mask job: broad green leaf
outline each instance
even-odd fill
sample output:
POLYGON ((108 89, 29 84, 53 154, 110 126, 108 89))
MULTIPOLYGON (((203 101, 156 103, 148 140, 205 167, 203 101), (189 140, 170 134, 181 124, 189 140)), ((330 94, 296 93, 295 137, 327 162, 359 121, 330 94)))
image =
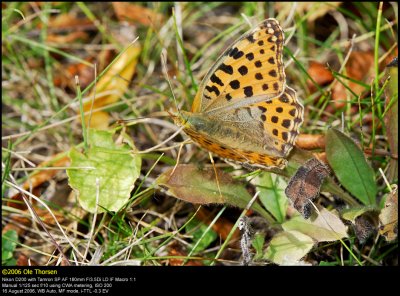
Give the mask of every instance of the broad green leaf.
MULTIPOLYGON (((217 179, 213 168, 201 169, 193 165, 178 165, 175 169, 171 168, 157 178, 156 183, 160 187, 165 189, 174 197, 191 203, 200 204, 209 204, 213 203, 222 204, 228 204, 242 208, 247 206, 252 197, 245 188, 244 184, 233 180, 230 175, 217 169, 217 179)), ((252 204, 252 209, 258 212, 271 223, 275 220, 256 202, 252 204)))
POLYGON ((275 174, 267 173, 268 172, 260 174, 257 187, 260 192, 259 198, 264 207, 272 214, 279 223, 283 223, 285 219, 286 211, 288 203, 288 200, 285 194, 285 189, 287 184, 282 178, 275 174))
POLYGON ((193 248, 200 238, 201 240, 194 251, 193 250, 193 254, 195 254, 206 249, 218 236, 216 232, 214 230, 210 229, 209 229, 207 233, 203 236, 204 232, 207 230, 208 226, 202 222, 194 218, 186 225, 185 230, 186 228, 186 233, 189 234, 193 236, 193 243, 191 244, 191 248, 193 248))
POLYGON ((3 234, 2 235, 2 265, 10 266, 11 265, 15 265, 16 261, 13 257, 13 254, 15 250, 18 240, 18 235, 16 231, 14 230, 9 230, 3 234))
POLYGON ((85 156, 74 148, 71 149, 69 155, 73 169, 68 169, 69 184, 76 192, 80 203, 83 208, 88 211, 94 213, 96 208, 96 200, 97 188, 99 193, 98 206, 98 212, 111 211, 117 211, 126 203, 130 196, 130 193, 134 187, 134 183, 140 174, 141 162, 141 157, 137 154, 132 154, 131 141, 124 134, 124 139, 123 143, 113 143, 113 132, 90 130, 89 141, 90 146, 85 156), (92 167, 95 169, 78 169, 74 167, 92 167), (98 185, 95 184, 98 179, 98 185))
POLYGON ((306 220, 301 216, 296 216, 282 224, 283 229, 287 231, 298 231, 312 238, 318 242, 331 241, 335 241, 347 236, 347 227, 343 223, 338 216, 330 212, 325 209, 322 209, 317 217, 314 221, 306 220))
POLYGON ((281 265, 298 265, 300 259, 302 258, 310 251, 314 244, 314 242, 312 238, 296 230, 288 231, 281 232, 275 235, 271 241, 264 255, 264 258, 270 260, 275 263, 281 265))
POLYGON ((374 209, 374 207, 368 206, 359 206, 361 207, 356 207, 348 209, 343 210, 341 213, 341 217, 346 220, 350 221, 354 224, 356 218, 369 211, 375 210, 374 209))
POLYGON ((358 147, 353 140, 341 132, 335 129, 330 129, 327 131, 326 144, 326 151, 328 161, 340 182, 347 190, 361 201, 364 205, 375 205, 376 200, 377 188, 374 176, 374 172, 367 162, 362 151, 358 147))
MULTIPOLYGON (((386 77, 390 79, 389 84, 385 89, 385 111, 384 120, 386 129, 386 133, 388 142, 390 149, 391 155, 398 155, 398 121, 399 123, 398 114, 398 65, 386 68, 386 77)), ((398 180, 398 159, 390 158, 386 175, 390 183, 398 180)))

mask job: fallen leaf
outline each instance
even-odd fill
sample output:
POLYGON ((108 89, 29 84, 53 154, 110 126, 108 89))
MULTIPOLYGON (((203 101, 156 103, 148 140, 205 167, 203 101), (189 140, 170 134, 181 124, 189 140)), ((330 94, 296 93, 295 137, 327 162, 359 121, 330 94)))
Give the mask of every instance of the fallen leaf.
POLYGON ((317 242, 334 241, 347 237, 347 228, 341 220, 338 215, 327 210, 323 208, 320 212, 317 217, 314 221, 305 220, 302 216, 296 216, 282 224, 283 229, 287 231, 291 231, 295 230, 300 232, 312 238, 317 242))
POLYGON ((296 141, 296 146, 302 149, 310 150, 317 149, 324 149, 325 147, 325 135, 304 134, 299 134, 299 135, 296 141))
POLYGON ((307 235, 295 230, 281 232, 275 235, 270 242, 268 247, 263 257, 265 259, 267 259, 277 264, 284 265, 297 265, 300 259, 301 259, 311 250, 315 243, 313 239, 307 235))
POLYGON ((86 154, 81 153, 74 148, 70 149, 71 167, 91 167, 95 169, 79 169, 75 168, 67 169, 67 174, 69 178, 69 184, 77 194, 78 200, 82 207, 86 210, 90 212, 118 211, 128 201, 135 182, 139 176, 141 167, 141 158, 139 154, 133 154, 132 152, 135 148, 127 135, 121 135, 127 140, 122 143, 115 143, 113 139, 114 132, 90 130, 89 135, 89 148, 86 154), (98 202, 96 205, 96 197, 98 194, 98 202))
MULTIPOLYGON (((203 170, 193 165, 178 165, 175 169, 171 168, 157 178, 156 183, 159 187, 165 189, 168 193, 176 198, 195 204, 229 204, 237 207, 244 208, 248 205, 252 197, 245 188, 243 184, 237 181, 234 181, 230 175, 217 169, 217 179, 213 168, 203 170)), ((252 208, 263 216, 269 217, 269 214, 257 203, 253 203, 252 208)))
MULTIPOLYGON (((125 92, 134 74, 139 55, 141 51, 140 46, 136 44, 129 46, 103 75, 96 84, 96 88, 92 90, 88 97, 91 98, 96 94, 93 104, 91 99, 84 103, 84 112, 90 111, 92 107, 95 109, 112 104, 120 99, 125 92), (108 95, 100 95, 105 92, 112 92, 108 95)), ((108 114, 106 113, 97 111, 91 114, 91 118, 90 127, 103 130, 106 123, 108 127, 108 114)), ((89 114, 85 118, 86 124, 88 125, 89 114)))
MULTIPOLYGON (((82 29, 84 27, 89 25, 93 25, 93 23, 90 19, 86 18, 79 18, 73 13, 62 13, 50 18, 49 17, 48 27, 52 29, 63 29, 74 28, 78 27, 82 29)), ((38 27, 41 28, 42 24, 43 23, 38 23, 38 27)))
POLYGON ((373 222, 371 218, 367 215, 363 215, 358 217, 357 217, 353 226, 355 234, 360 244, 364 244, 369 237, 373 235, 374 232, 376 232, 377 227, 375 227, 373 222))
MULTIPOLYGON (((172 243, 169 248, 168 255, 171 256, 182 257, 186 257, 187 253, 183 251, 182 246, 181 246, 177 243, 172 243)), ((184 263, 185 259, 175 258, 170 258, 169 261, 169 265, 172 266, 180 266, 184 263)), ((201 260, 187 260, 187 261, 184 266, 202 266, 204 265, 201 260)))
MULTIPOLYGON (((3 232, 9 230, 15 230, 19 235, 23 235, 32 225, 32 219, 19 215, 17 216, 11 215, 12 219, 10 223, 6 224, 3 229, 3 232)), ((53 216, 45 209, 41 209, 36 206, 34 208, 37 214, 45 224, 54 225, 55 223, 53 216)), ((53 213, 59 223, 62 223, 65 219, 65 215, 57 211, 53 211, 53 213)), ((30 212, 26 209, 26 216, 30 216, 30 212)))
MULTIPOLYGON (((31 174, 25 182, 23 183, 22 188, 26 190, 35 189, 42 184, 47 181, 51 180, 60 170, 54 169, 55 170, 48 169, 50 170, 39 170, 31 174)), ((38 168, 45 167, 59 167, 68 166, 70 162, 69 158, 63 152, 53 156, 48 160, 38 165, 38 168)), ((10 198, 12 200, 7 203, 8 206, 21 209, 26 209, 25 203, 22 201, 21 193, 15 191, 10 198), (15 201, 21 201, 20 205, 16 205, 15 201)), ((38 196, 40 194, 34 194, 38 196)))
POLYGON ((330 172, 327 166, 315 158, 312 158, 299 167, 299 168, 290 180, 285 190, 286 195, 292 203, 295 209, 306 219, 311 215, 311 206, 310 202, 318 196, 324 179, 328 176, 330 172))
POLYGON ((38 266, 39 264, 34 260, 25 255, 26 254, 20 253, 17 260, 17 266, 38 266))
MULTIPOLYGON (((345 67, 346 69, 346 75, 348 78, 362 82, 365 82, 369 84, 373 77, 374 68, 374 59, 373 52, 369 52, 353 51, 350 55, 347 63, 345 67)), ((345 87, 342 83, 336 82, 332 89, 332 97, 336 109, 344 107, 347 101, 347 91, 345 87)), ((365 91, 370 91, 364 87, 364 86, 349 80, 344 80, 349 89, 351 89, 358 97, 365 91)))
MULTIPOLYGON (((224 241, 225 241, 232 229, 234 225, 234 223, 223 217, 220 217, 215 223, 212 227, 213 230, 217 233, 218 233, 220 238, 224 241)), ((212 221, 214 217, 212 216, 210 211, 207 210, 202 207, 197 213, 196 218, 197 218, 203 222, 203 223, 208 224, 212 221)), ((232 237, 232 240, 238 239, 240 235, 239 231, 240 230, 236 229, 232 237)))
POLYGON ((379 233, 385 237, 387 241, 392 241, 397 238, 398 230, 398 191, 397 186, 392 192, 387 195, 384 207, 381 212, 379 216, 380 224, 380 228, 379 233))
POLYGON ((88 33, 82 31, 78 31, 76 32, 71 32, 67 34, 63 35, 49 34, 47 37, 47 42, 49 42, 61 44, 66 44, 71 43, 78 40, 85 41, 89 38, 89 37, 88 33))
MULTIPOLYGON (((386 128, 386 135, 389 143, 390 151, 392 155, 398 155, 398 91, 398 62, 394 61, 393 66, 386 67, 386 78, 390 77, 390 81, 384 92, 385 96, 385 113, 384 120, 386 128)), ((387 177, 390 182, 395 182, 398 178, 398 160, 391 157, 388 166, 387 177)))
POLYGON ((341 5, 342 2, 331 2, 327 3, 321 2, 286 2, 288 3, 280 2, 275 2, 276 10, 277 11, 285 16, 289 16, 293 7, 296 3, 295 9, 296 13, 300 15, 304 15, 308 12, 313 12, 308 14, 306 21, 311 24, 312 22, 328 13, 328 12, 337 10, 337 7, 341 5))
MULTIPOLYGON (((309 66, 307 72, 314 81, 315 82, 320 86, 324 86, 328 84, 334 80, 334 78, 330 70, 324 65, 318 62, 312 61, 310 61, 309 66)), ((307 81, 307 85, 311 93, 315 92, 317 88, 316 87, 313 82, 309 79, 307 81)))
POLYGON ((164 16, 148 8, 136 4, 121 2, 113 2, 112 4, 117 17, 121 21, 127 21, 131 23, 139 23, 146 26, 149 26, 155 23, 163 23, 164 16))

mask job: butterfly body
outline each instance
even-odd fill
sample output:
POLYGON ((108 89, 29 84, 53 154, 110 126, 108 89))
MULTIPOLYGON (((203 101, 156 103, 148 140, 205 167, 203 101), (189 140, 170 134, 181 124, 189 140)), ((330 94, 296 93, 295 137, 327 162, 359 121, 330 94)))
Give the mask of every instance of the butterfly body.
POLYGON ((201 84, 192 106, 191 112, 183 111, 173 115, 174 120, 194 142, 223 158, 258 167, 268 168, 272 167, 283 168, 287 162, 285 158, 295 143, 299 128, 303 120, 303 106, 299 103, 295 91, 286 85, 282 56, 284 35, 276 19, 268 19, 249 32, 243 35, 224 52, 207 74, 201 84))

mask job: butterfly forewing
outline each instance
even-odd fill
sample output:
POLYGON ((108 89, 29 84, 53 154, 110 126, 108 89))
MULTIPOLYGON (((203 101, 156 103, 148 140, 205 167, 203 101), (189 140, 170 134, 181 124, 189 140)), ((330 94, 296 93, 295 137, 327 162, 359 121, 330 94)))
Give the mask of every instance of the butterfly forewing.
POLYGON ((215 64, 207 74, 201 84, 192 107, 192 112, 208 112, 226 105, 262 95, 266 95, 271 98, 276 96, 283 92, 285 81, 285 77, 282 56, 284 38, 284 34, 277 20, 273 19, 267 19, 251 31, 245 34, 230 46, 220 57, 215 64))

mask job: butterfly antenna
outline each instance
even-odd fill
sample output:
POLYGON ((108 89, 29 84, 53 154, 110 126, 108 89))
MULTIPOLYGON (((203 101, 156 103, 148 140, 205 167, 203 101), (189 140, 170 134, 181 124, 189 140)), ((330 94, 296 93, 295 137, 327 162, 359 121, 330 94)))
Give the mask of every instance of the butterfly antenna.
POLYGON ((180 115, 180 110, 177 103, 176 97, 175 97, 171 82, 168 73, 166 63, 167 60, 166 55, 166 50, 167 49, 163 48, 161 54, 161 58, 163 73, 168 83, 175 105, 176 108, 179 115, 180 115))

